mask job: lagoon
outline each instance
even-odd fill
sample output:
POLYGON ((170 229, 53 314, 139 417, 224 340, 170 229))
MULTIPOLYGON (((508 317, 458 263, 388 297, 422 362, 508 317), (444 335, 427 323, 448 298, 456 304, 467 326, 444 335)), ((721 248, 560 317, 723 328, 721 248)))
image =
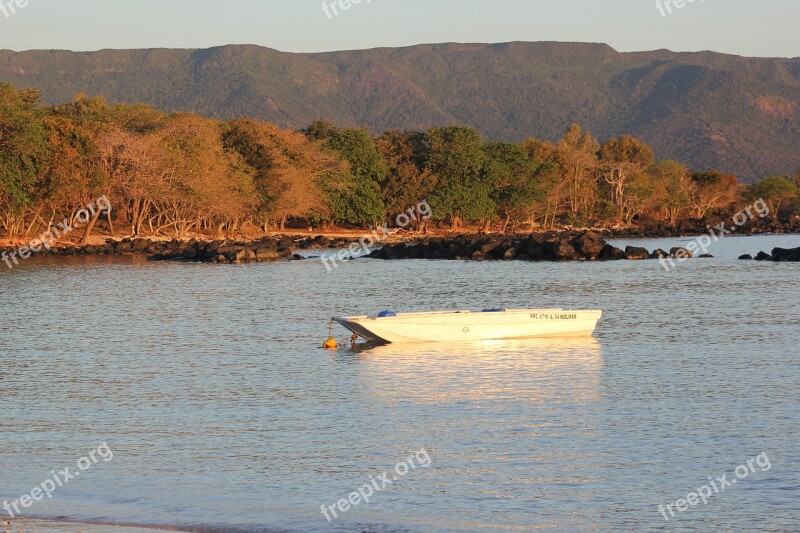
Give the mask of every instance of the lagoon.
MULTIPOLYGON (((800 352, 797 347, 800 318, 800 272, 796 264, 736 261, 739 254, 800 246, 800 236, 731 237, 713 245, 714 259, 690 260, 667 274, 656 261, 561 263, 355 260, 329 272, 318 259, 285 263, 234 265, 154 263, 132 258, 33 259, 0 276, 0 300, 5 304, 0 325, 0 501, 16 499, 105 442, 115 453, 25 511, 30 516, 230 531, 529 531, 657 530, 662 528, 800 530, 800 399, 800 352), (593 339, 520 341, 321 350, 331 315, 393 310, 497 307, 594 308, 606 310, 593 339), (430 454, 430 466, 410 471, 372 497, 328 522, 319 507, 345 497, 423 448, 430 454), (772 467, 757 470, 717 495, 666 520, 658 508, 681 498, 765 451, 772 467)), ((689 239, 615 240, 611 243, 670 249, 689 239)))

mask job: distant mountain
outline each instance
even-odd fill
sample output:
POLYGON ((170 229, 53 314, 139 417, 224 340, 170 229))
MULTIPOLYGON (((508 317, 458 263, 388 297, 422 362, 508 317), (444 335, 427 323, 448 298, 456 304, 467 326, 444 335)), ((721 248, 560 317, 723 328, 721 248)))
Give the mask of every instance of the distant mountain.
POLYGON ((248 115, 287 127, 300 128, 321 117, 343 126, 365 126, 377 131, 393 128, 422 129, 437 125, 464 124, 476 127, 489 139, 518 141, 531 136, 555 141, 572 122, 577 122, 602 139, 622 133, 634 134, 652 145, 658 157, 679 159, 698 169, 718 169, 750 180, 771 174, 788 173, 800 166, 800 59, 746 58, 716 53, 676 53, 665 50, 621 54, 605 44, 516 42, 501 44, 446 44, 309 54, 286 53, 253 45, 219 47, 200 50, 106 50, 88 53, 61 51, 0 52, 0 79, 20 87, 39 87, 46 103, 69 102, 77 92, 105 96, 111 102, 143 102, 167 111, 184 110, 218 118, 248 115))

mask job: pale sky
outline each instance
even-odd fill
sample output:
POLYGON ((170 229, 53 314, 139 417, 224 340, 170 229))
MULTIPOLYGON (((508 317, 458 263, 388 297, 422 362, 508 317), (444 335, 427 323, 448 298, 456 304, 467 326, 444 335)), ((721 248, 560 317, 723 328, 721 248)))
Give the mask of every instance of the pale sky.
POLYGON ((0 0, 0 49, 24 50, 43 49, 96 50, 106 48, 200 48, 228 44, 255 44, 290 52, 309 52, 448 42, 558 41, 605 42, 620 51, 649 50, 667 48, 676 51, 710 50, 748 56, 773 57, 800 57, 800 0, 369 0, 364 0, 343 11, 338 4, 349 0, 325 0, 336 5, 337 16, 329 6, 330 19, 322 9, 322 0, 0 0), (659 10, 657 2, 671 4, 659 10), (28 3, 20 9, 15 2, 28 3))

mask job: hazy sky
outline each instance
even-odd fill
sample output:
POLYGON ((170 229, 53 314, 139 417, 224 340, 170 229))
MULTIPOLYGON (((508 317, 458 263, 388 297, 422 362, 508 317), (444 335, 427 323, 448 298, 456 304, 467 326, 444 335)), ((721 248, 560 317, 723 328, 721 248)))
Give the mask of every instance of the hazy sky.
MULTIPOLYGON (((165 47, 196 48, 219 45, 251 43, 287 51, 302 52, 394 46, 436 42, 488 42, 557 40, 562 41, 605 42, 621 51, 667 48, 677 51, 711 50, 750 56, 800 57, 800 0, 364 0, 346 10, 328 8, 330 17, 322 10, 322 0, 27 0, 28 4, 12 15, 9 5, 22 0, 0 0, 0 50, 57 49, 82 50, 165 47), (672 13, 664 6, 660 11, 656 2, 670 2, 672 13)), ((343 0, 325 0, 336 5, 343 0)))

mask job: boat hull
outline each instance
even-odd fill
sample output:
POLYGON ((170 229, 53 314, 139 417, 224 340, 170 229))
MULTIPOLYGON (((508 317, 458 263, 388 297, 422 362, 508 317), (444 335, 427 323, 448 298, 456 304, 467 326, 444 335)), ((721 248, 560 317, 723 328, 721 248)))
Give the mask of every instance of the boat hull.
POLYGON ((335 321, 356 334, 370 341, 392 343, 469 341, 542 337, 590 336, 594 331, 603 311, 595 310, 530 309, 519 309, 495 312, 467 311, 430 312, 420 313, 402 313, 389 317, 366 316, 334 317, 335 321))

